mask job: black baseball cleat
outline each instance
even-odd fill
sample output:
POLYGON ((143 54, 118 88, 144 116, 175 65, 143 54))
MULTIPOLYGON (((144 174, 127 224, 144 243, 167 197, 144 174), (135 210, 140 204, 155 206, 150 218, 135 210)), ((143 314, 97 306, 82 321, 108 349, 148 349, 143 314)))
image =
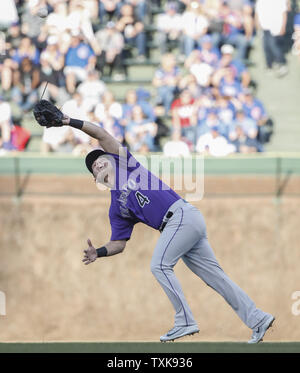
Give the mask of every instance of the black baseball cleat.
POLYGON ((174 341, 174 340, 185 336, 192 335, 199 332, 199 329, 197 325, 193 325, 189 326, 184 326, 180 327, 176 326, 172 328, 172 329, 162 336, 160 337, 160 341, 163 342, 169 342, 174 341))

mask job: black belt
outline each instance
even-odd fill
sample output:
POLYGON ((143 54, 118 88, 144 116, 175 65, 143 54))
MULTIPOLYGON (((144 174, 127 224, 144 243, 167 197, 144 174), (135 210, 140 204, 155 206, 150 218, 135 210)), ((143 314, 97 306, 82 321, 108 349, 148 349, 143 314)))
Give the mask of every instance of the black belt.
POLYGON ((159 229, 159 230, 161 234, 167 224, 169 220, 173 215, 173 212, 172 211, 168 211, 164 218, 163 219, 162 223, 159 229))
MULTIPOLYGON (((162 233, 162 232, 167 224, 170 218, 173 216, 174 212, 170 211, 168 211, 164 217, 162 222, 159 228, 160 233, 162 233)), ((186 200, 182 199, 182 201, 185 203, 189 203, 186 200)))

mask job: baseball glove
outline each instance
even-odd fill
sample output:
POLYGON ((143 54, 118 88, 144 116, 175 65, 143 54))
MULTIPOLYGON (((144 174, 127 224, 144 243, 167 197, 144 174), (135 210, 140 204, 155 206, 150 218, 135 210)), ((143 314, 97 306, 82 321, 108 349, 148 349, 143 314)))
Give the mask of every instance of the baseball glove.
POLYGON ((64 114, 55 106, 50 102, 46 100, 41 100, 34 106, 33 111, 33 113, 36 120, 41 126, 52 127, 59 127, 63 125, 62 121, 64 117, 64 114))

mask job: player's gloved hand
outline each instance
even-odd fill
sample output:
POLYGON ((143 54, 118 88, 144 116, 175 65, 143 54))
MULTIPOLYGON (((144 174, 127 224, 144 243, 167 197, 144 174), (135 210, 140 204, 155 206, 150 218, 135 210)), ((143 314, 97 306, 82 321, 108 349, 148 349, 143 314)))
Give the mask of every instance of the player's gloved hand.
POLYGON ((36 120, 41 126, 50 127, 59 127, 65 124, 63 121, 64 121, 65 117, 63 113, 55 106, 50 102, 46 100, 41 100, 34 106, 33 111, 33 113, 36 120))
POLYGON ((82 260, 86 265, 91 263, 93 262, 98 258, 96 248, 93 246, 90 239, 87 240, 88 246, 89 247, 85 250, 84 251, 84 259, 82 260))

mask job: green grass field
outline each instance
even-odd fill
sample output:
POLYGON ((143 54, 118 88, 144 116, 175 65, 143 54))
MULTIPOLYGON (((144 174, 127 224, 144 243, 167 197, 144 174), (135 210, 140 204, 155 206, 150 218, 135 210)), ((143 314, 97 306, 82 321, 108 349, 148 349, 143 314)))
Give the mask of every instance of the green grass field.
POLYGON ((249 345, 244 342, 190 342, 159 343, 155 342, 113 342, 109 343, 99 342, 72 342, 48 343, 0 343, 0 353, 300 353, 300 342, 265 342, 255 345, 249 345))

